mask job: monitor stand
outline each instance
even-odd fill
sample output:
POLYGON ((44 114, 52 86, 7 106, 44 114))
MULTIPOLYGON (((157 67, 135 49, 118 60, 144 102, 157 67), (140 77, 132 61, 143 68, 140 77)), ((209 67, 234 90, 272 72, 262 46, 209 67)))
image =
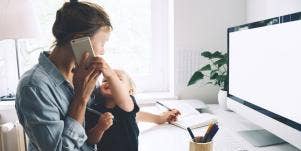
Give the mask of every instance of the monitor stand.
POLYGON ((271 133, 266 130, 262 130, 264 129, 260 130, 254 130, 242 131, 238 132, 241 136, 253 145, 257 147, 260 147, 274 145, 278 144, 285 143, 285 141, 271 133))

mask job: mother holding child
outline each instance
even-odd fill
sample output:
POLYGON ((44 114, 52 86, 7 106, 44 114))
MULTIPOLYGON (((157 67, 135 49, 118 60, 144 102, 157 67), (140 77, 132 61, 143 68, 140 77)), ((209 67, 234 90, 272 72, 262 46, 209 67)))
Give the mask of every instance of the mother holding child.
POLYGON ((135 87, 133 81, 124 71, 116 70, 112 70, 106 62, 100 55, 104 54, 104 45, 108 39, 112 28, 108 15, 99 5, 86 2, 79 2, 72 0, 71 2, 67 2, 57 11, 55 21, 52 30, 54 36, 56 40, 52 52, 41 52, 38 64, 28 71, 24 73, 20 81, 17 89, 16 108, 19 120, 23 127, 29 139, 28 151, 73 151, 80 150, 85 151, 92 150, 96 150, 109 151, 137 151, 139 130, 136 121, 143 121, 152 122, 160 124, 167 122, 174 122, 179 114, 177 110, 170 111, 157 115, 140 111, 133 95, 135 87), (86 36, 90 37, 95 57, 85 53, 79 63, 76 62, 70 43, 72 39, 80 38, 86 36), (87 113, 87 106, 101 113, 101 115, 87 113), (102 74, 104 78, 101 85, 97 84, 98 77, 102 74))

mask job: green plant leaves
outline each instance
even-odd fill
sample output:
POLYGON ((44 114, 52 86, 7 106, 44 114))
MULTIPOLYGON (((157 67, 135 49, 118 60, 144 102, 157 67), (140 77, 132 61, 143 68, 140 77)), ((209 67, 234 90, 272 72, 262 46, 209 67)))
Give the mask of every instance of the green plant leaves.
POLYGON ((206 71, 211 70, 211 66, 212 65, 208 64, 207 65, 203 67, 198 71, 206 71))
POLYGON ((226 75, 219 75, 218 80, 222 81, 226 81, 227 77, 226 75))
POLYGON ((201 53, 201 56, 211 59, 216 58, 224 58, 225 57, 221 52, 217 51, 216 51, 213 53, 212 53, 209 51, 205 51, 201 53))
POLYGON ((214 62, 215 65, 219 65, 217 66, 220 67, 226 64, 227 64, 227 60, 225 58, 221 58, 223 59, 220 59, 214 62))
POLYGON ((218 73, 214 72, 216 73, 214 73, 210 76, 210 80, 218 79, 216 78, 219 76, 218 73))
POLYGON ((222 52, 216 51, 211 55, 211 58, 224 58, 224 56, 220 53, 222 52))
POLYGON ((207 51, 205 51, 201 53, 201 56, 211 59, 212 57, 212 56, 211 52, 207 51))
POLYGON ((227 69, 228 68, 223 66, 226 65, 227 65, 228 54, 227 53, 223 53, 219 51, 212 52, 210 51, 203 51, 201 54, 201 55, 209 60, 209 63, 208 63, 200 69, 194 73, 188 83, 188 86, 196 83, 197 81, 205 78, 205 76, 209 78, 209 81, 206 83, 209 84, 217 85, 226 90, 226 88, 228 88, 227 69), (207 71, 209 75, 204 75, 207 74, 207 71))
POLYGON ((192 76, 188 83, 188 86, 194 84, 199 80, 203 79, 204 78, 204 74, 202 72, 198 71, 196 71, 192 76))
POLYGON ((216 70, 211 70, 210 75, 211 76, 216 73, 218 73, 218 69, 214 69, 216 70))

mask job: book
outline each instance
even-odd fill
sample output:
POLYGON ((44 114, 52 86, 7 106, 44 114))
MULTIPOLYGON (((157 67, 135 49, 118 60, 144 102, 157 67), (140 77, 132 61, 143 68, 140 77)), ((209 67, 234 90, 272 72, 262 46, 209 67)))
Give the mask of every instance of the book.
MULTIPOLYGON (((218 121, 217 115, 216 117, 215 115, 208 113, 201 113, 195 109, 195 108, 184 101, 160 101, 160 103, 161 103, 168 107, 168 108, 180 110, 181 114, 178 118, 178 121, 170 124, 172 124, 186 130, 187 128, 188 127, 192 129, 203 127, 209 125, 209 123, 217 123, 218 121)), ((162 111, 167 111, 166 108, 158 104, 155 105, 162 111)))

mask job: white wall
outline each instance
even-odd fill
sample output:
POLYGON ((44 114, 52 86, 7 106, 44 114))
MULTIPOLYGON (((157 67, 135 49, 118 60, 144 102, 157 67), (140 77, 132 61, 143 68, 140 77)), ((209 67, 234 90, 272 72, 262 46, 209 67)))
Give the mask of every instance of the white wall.
POLYGON ((289 14, 301 11, 301 0, 247 0, 247 22, 252 22, 270 18, 280 16, 289 14))
POLYGON ((200 68, 205 62, 204 58, 200 57, 201 50, 219 50, 226 51, 227 44, 226 29, 227 27, 261 20, 269 18, 288 14, 301 11, 301 0, 175 0, 174 4, 175 6, 175 26, 174 24, 175 32, 175 93, 181 98, 193 98, 202 99, 208 102, 216 102, 218 88, 211 86, 205 86, 204 81, 190 87, 186 87, 187 83, 194 71, 200 68))
POLYGON ((204 100, 213 103, 217 101, 217 95, 218 87, 204 86, 204 82, 200 82, 194 86, 186 87, 187 83, 194 71, 200 68, 205 62, 204 58, 200 55, 202 51, 206 50, 215 51, 215 50, 226 51, 227 45, 227 27, 233 26, 245 23, 246 17, 246 0, 174 0, 175 10, 174 28, 175 32, 175 93, 181 98, 195 98, 204 100))

